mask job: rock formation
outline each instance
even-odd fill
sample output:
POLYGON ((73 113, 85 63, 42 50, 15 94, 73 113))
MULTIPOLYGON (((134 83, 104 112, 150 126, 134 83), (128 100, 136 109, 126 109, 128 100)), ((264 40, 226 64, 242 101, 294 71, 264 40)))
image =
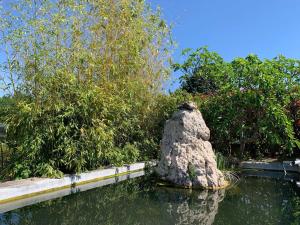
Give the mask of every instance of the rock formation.
POLYGON ((206 125, 201 113, 197 108, 195 104, 191 102, 187 102, 178 107, 179 111, 175 112, 170 119, 166 122, 164 130, 163 137, 161 144, 161 158, 156 171, 161 177, 163 179, 176 185, 190 188, 193 187, 217 189, 226 186, 226 182, 222 173, 217 169, 217 165, 212 147, 209 141, 210 135, 210 131, 206 125))

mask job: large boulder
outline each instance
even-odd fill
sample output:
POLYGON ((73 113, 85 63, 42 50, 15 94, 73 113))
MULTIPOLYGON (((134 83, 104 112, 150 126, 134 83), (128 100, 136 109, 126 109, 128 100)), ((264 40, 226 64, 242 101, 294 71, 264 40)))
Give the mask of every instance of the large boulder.
POLYGON ((203 119, 202 115, 193 102, 188 102, 183 104, 179 107, 179 111, 175 112, 170 119, 166 122, 164 130, 163 137, 161 144, 161 157, 156 171, 161 177, 163 179, 176 185, 189 188, 196 187, 201 188, 218 189, 226 186, 227 183, 224 178, 222 172, 217 169, 217 165, 211 143, 209 142, 210 132, 203 119))

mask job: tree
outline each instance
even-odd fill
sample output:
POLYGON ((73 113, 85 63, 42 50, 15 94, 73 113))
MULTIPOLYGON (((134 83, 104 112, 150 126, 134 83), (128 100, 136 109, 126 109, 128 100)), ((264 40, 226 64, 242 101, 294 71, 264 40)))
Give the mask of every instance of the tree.
POLYGON ((294 150, 299 149, 300 145, 299 139, 297 139, 293 127, 295 120, 290 109, 293 102, 300 98, 299 87, 300 83, 299 79, 300 65, 300 61, 279 56, 270 60, 261 60, 255 55, 249 55, 244 58, 236 58, 230 62, 226 62, 218 55, 205 49, 199 49, 194 53, 190 54, 186 62, 181 65, 177 65, 177 69, 183 70, 184 74, 182 77, 182 89, 186 90, 194 94, 195 98, 199 100, 200 107, 209 126, 212 131, 212 140, 216 149, 231 154, 232 146, 237 144, 240 146, 238 154, 244 156, 250 153, 254 156, 259 156, 263 154, 277 153, 282 154, 292 154, 294 150), (213 88, 209 85, 209 91, 203 87, 209 79, 214 84, 213 88), (212 56, 217 60, 211 61, 212 56))
POLYGON ((146 122, 153 113, 152 107, 156 104, 155 99, 160 93, 161 83, 168 75, 167 63, 170 49, 169 28, 161 18, 159 11, 154 11, 142 0, 89 0, 30 0, 10 1, 6 0, 2 7, 0 21, 1 26, 0 43, 7 48, 4 53, 7 59, 1 65, 6 90, 10 91, 16 105, 4 116, 8 130, 7 142, 12 151, 11 166, 7 171, 11 177, 22 177, 46 175, 53 176, 96 168, 110 164, 116 165, 135 160, 151 158, 157 155, 156 147, 158 146, 157 135, 153 130, 156 125, 146 122))
MULTIPOLYGON (((184 74, 181 78, 181 88, 186 91, 194 94, 199 93, 203 93, 208 94, 217 92, 220 88, 220 84, 219 79, 220 76, 225 77, 226 69, 226 65, 224 61, 216 52, 211 52, 205 47, 196 50, 195 52, 191 53, 187 59, 182 65, 178 64, 174 64, 173 67, 175 71, 179 70, 184 74)), ((187 49, 183 51, 183 55, 187 54, 192 50, 187 49)))

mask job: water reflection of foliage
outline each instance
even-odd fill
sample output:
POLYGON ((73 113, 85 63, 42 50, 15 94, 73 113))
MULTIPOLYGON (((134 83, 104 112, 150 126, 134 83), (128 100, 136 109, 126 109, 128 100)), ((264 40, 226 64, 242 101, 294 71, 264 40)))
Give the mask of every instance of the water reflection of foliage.
POLYGON ((0 224, 7 225, 45 225, 75 225, 80 224, 91 225, 95 224, 114 225, 184 225, 239 224, 300 224, 300 199, 299 191, 294 186, 287 182, 282 182, 282 180, 251 178, 241 179, 239 185, 226 191, 226 195, 224 199, 225 190, 217 191, 210 191, 190 190, 162 187, 156 187, 155 182, 152 178, 145 177, 132 180, 128 180, 120 183, 76 194, 62 198, 13 211, 0 216, 0 224))
POLYGON ((292 200, 293 215, 294 219, 292 225, 299 225, 300 223, 300 198, 299 196, 295 196, 292 200))
MULTIPOLYGON (((95 224, 97 220, 100 223, 106 221, 113 220, 112 207, 116 211, 123 206, 115 204, 118 200, 124 196, 124 193, 128 194, 128 200, 134 199, 139 187, 138 185, 131 181, 127 181, 119 184, 101 188, 95 190, 84 192, 51 201, 44 202, 33 206, 23 208, 10 213, 5 214, 0 222, 2 224, 30 224, 34 225, 51 224, 95 224)), ((117 212, 119 217, 122 210, 117 212)))
POLYGON ((224 196, 224 191, 192 191, 180 189, 156 188, 153 179, 143 179, 125 181, 118 184, 89 191, 51 201, 46 202, 7 213, 0 217, 0 224, 10 225, 15 224, 28 224, 32 225, 55 224, 63 225, 70 224, 74 225, 79 224, 103 224, 108 225, 112 224, 133 225, 144 224, 142 225, 159 224, 212 224, 218 209, 218 205, 224 196))
POLYGON ((220 206, 220 212, 215 220, 216 224, 283 224, 290 224, 294 218, 292 214, 294 206, 291 200, 292 199, 299 194, 294 188, 295 187, 287 182, 282 182, 282 180, 259 178, 249 178, 245 179, 242 179, 238 186, 227 191, 226 194, 226 200, 220 206))

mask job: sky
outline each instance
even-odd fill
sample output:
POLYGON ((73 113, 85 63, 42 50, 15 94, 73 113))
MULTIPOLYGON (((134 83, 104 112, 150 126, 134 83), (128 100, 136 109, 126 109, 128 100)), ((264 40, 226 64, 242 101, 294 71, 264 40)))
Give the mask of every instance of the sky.
MULTIPOLYGON (((147 0, 153 7, 160 6, 163 13, 163 17, 169 24, 173 23, 173 38, 177 43, 177 47, 173 55, 173 59, 177 62, 181 62, 185 59, 181 56, 181 51, 186 48, 190 48, 194 49, 203 46, 208 46, 209 49, 218 52, 227 62, 236 57, 244 57, 251 53, 256 54, 262 58, 273 58, 280 54, 293 58, 300 58, 300 0, 184 0, 147 0)), ((179 85, 178 80, 179 74, 172 74, 173 83, 165 88, 172 90, 176 89, 179 85)))

